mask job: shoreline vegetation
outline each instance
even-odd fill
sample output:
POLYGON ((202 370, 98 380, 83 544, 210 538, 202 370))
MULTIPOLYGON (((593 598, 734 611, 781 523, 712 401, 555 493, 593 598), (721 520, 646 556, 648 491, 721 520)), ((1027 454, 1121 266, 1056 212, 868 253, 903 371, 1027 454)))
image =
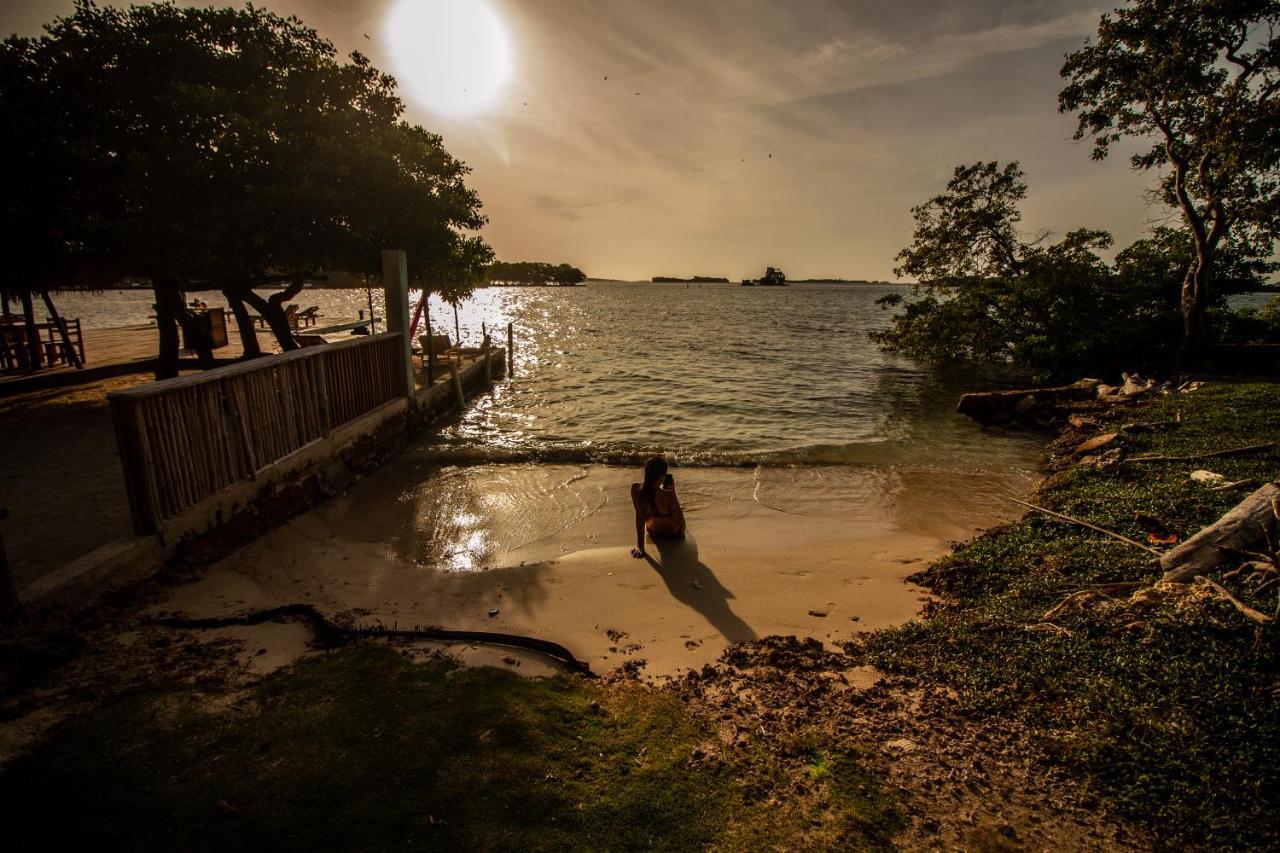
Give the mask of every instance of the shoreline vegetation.
MULTIPOLYGON (((533 681, 488 668, 460 668, 427 649, 376 640, 303 660, 258 680, 234 665, 234 641, 159 629, 126 597, 93 617, 97 624, 49 626, 6 641, 5 717, 21 721, 52 693, 70 705, 68 720, 0 772, 0 796, 41 830, 39 844, 94 835, 116 847, 143 848, 160 836, 202 849, 261 843, 269 837, 296 837, 301 847, 327 848, 335 838, 371 845, 411 837, 424 844, 583 849, 608 845, 695 849, 768 845, 789 847, 953 845, 991 849, 1056 846, 1266 845, 1280 829, 1268 804, 1280 781, 1280 646, 1273 626, 1260 625, 1195 584, 1162 588, 1152 555, 1083 528, 1034 513, 961 544, 914 578, 937 596, 917 620, 830 648, 814 639, 771 637, 732 646, 716 662, 657 687, 624 672, 596 683, 567 675, 533 681), (882 673, 873 685, 850 681, 847 674, 871 663, 882 673)), ((1211 383, 1198 390, 1121 406, 1088 400, 1050 446, 1050 469, 1033 499, 1042 506, 1146 542, 1153 518, 1182 541, 1232 508, 1241 492, 1210 489, 1188 475, 1203 465, 1233 482, 1275 478, 1280 450, 1183 462, 1218 450, 1275 441, 1280 389, 1269 383, 1211 383), (1086 440, 1115 432, 1125 457, 1160 456, 1169 462, 1104 465, 1076 450, 1086 440), (1177 423, 1148 432, 1123 426, 1177 423)), ((1277 608, 1276 592, 1226 572, 1219 579, 1239 600, 1268 615, 1277 608)))
MULTIPOLYGON (((832 278, 808 278, 804 279, 788 279, 789 284, 837 284, 879 286, 915 286, 910 282, 894 282, 871 280, 832 278)), ((730 279, 723 277, 695 276, 689 278, 664 276, 655 276, 648 280, 652 283, 730 283, 730 279)))

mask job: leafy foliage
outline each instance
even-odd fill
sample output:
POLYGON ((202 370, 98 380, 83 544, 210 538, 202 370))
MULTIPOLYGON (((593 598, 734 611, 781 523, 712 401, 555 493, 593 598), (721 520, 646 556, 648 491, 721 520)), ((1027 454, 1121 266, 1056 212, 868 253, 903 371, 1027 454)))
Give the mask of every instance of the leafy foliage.
POLYGON ((40 258, 6 286, 99 283, 131 276, 152 279, 163 310, 172 300, 163 293, 198 284, 241 290, 330 269, 374 274, 382 247, 406 248, 413 277, 433 280, 456 296, 466 292, 492 254, 474 232, 485 223, 478 197, 464 183, 469 169, 446 152, 440 136, 403 121, 394 81, 357 52, 343 62, 332 45, 302 23, 258 8, 187 8, 165 3, 116 9, 80 0, 71 14, 54 20, 40 37, 9 36, 0 47, 0 102, 7 131, 0 142, 0 156, 14 168, 0 242, 7 258, 40 258))
POLYGON ((556 265, 540 262, 494 262, 485 269, 485 278, 491 284, 518 285, 548 285, 569 286, 579 284, 587 279, 583 271, 566 263, 556 265))
MULTIPOLYGON (((890 328, 872 335, 883 347, 930 360, 1010 363, 1041 379, 1065 378, 1075 374, 1166 368, 1173 360, 1180 330, 1179 283, 1195 251, 1187 233, 1163 227, 1121 251, 1110 266, 1098 254, 1113 244, 1108 232, 1080 228, 1051 245, 1044 234, 1024 239, 1018 229, 1020 204, 1028 191, 1019 164, 978 163, 957 168, 945 192, 912 210, 917 224, 913 243, 899 254, 899 274, 920 277, 917 298, 907 303, 890 328)), ((1228 242, 1220 251, 1219 270, 1223 281, 1214 303, 1219 306, 1227 293, 1251 290, 1273 266, 1251 256, 1247 249, 1228 242)), ((903 305, 901 294, 881 298, 884 308, 903 305)))
POLYGON ((1266 256, 1280 231, 1280 121, 1276 121, 1280 90, 1280 3, 1275 0, 1136 0, 1101 19, 1096 41, 1068 56, 1061 72, 1069 82, 1058 97, 1061 111, 1079 113, 1076 139, 1092 138, 1094 159, 1104 159, 1123 138, 1150 139, 1151 145, 1131 157, 1135 169, 1160 169, 1158 192, 1164 202, 1179 210, 1196 249, 1182 285, 1183 358, 1194 357, 1205 339, 1204 315, 1212 303, 1211 274, 1217 276, 1217 255, 1229 233, 1259 256, 1266 256))
POLYGON ((895 275, 930 282, 1002 276, 1016 273, 1020 265, 1018 256, 1021 248, 1017 226, 1021 219, 1018 204, 1026 198, 1027 190, 1024 173, 1015 161, 1002 168, 995 161, 956 166, 945 192, 912 209, 916 232, 913 244, 898 254, 895 275))

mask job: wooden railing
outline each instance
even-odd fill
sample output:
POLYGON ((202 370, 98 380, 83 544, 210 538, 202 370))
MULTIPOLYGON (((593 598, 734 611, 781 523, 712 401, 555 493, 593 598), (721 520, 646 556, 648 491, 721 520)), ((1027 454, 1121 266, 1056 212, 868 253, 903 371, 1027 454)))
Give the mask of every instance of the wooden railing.
POLYGON ((140 534, 156 532, 159 522, 176 516, 235 483, 254 478, 258 472, 330 434, 334 430, 405 394, 404 362, 399 334, 380 334, 322 346, 307 347, 197 374, 143 385, 109 395, 135 530, 140 534))

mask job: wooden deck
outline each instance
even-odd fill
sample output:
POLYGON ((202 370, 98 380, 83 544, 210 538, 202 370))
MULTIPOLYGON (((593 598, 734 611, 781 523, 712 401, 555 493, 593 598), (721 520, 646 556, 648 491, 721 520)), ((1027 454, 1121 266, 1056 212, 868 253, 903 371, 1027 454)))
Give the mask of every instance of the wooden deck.
MULTIPOLYGON (((157 329, 153 324, 117 328, 83 329, 86 363, 82 371, 66 365, 35 371, 0 373, 0 396, 62 385, 96 382, 109 377, 151 372, 158 347, 157 329)), ((219 361, 239 358, 244 354, 239 334, 232 332, 227 346, 213 351, 219 361)), ((263 353, 280 352, 273 335, 268 330, 260 330, 257 334, 263 353)), ((194 352, 181 351, 181 358, 194 358, 194 352)))

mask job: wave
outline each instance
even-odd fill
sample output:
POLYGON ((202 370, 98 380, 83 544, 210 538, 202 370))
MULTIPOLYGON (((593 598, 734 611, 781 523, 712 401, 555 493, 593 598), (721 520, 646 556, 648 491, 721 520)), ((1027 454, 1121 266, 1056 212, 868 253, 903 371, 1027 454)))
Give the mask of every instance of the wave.
POLYGON ((652 456, 661 455, 674 467, 697 468, 735 467, 739 468, 829 466, 848 467, 916 473, 948 473, 1032 475, 1036 472, 1030 467, 996 469, 979 465, 929 463, 920 461, 918 448, 912 442, 888 440, 845 444, 818 444, 765 452, 710 450, 686 450, 618 444, 531 445, 511 446, 458 443, 419 444, 410 452, 414 460, 432 465, 461 467, 512 464, 602 465, 620 467, 640 467, 652 456))

